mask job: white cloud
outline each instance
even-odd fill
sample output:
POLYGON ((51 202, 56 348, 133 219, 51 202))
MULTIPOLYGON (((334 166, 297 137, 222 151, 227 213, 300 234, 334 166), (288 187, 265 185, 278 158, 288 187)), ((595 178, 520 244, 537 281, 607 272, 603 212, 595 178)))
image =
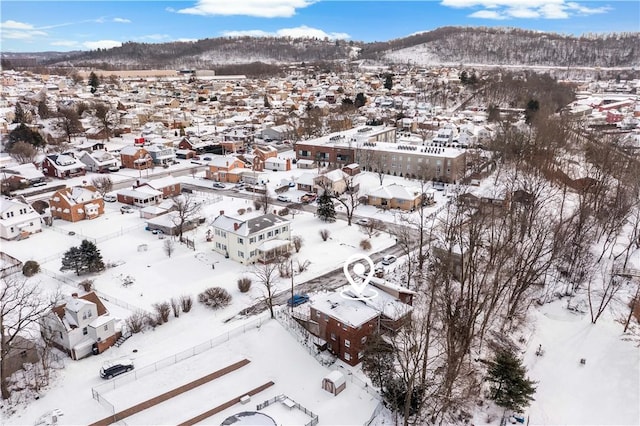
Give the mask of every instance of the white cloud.
POLYGON ((291 17, 295 15, 297 9, 308 7, 316 1, 314 0, 198 0, 194 7, 177 10, 176 13, 199 15, 215 15, 228 16, 239 15, 268 18, 285 17, 291 17))
POLYGON ((483 8, 470 14, 468 17, 486 19, 508 19, 512 18, 523 19, 534 19, 538 18, 551 19, 566 19, 572 16, 579 15, 589 15, 605 13, 611 10, 610 6, 594 7, 589 7, 579 3, 562 0, 441 0, 441 5, 449 7, 461 9, 468 8, 483 8))
POLYGON ((122 46, 122 42, 111 40, 99 40, 97 41, 86 41, 82 43, 82 47, 83 46, 89 49, 96 49, 101 48, 105 49, 122 46))
POLYGON ((499 12, 492 10, 481 10, 472 13, 468 16, 472 18, 488 19, 499 20, 504 20, 509 18, 499 12))
POLYGON ((46 32, 39 29, 30 24, 11 20, 0 23, 0 27, 2 30, 0 33, 2 39, 27 40, 39 37, 43 37, 48 35, 46 32))
POLYGON ((526 7, 518 7, 516 8, 511 8, 506 10, 506 14, 511 17, 516 18, 526 19, 535 18, 540 18, 540 12, 526 7))
POLYGON ((113 18, 113 22, 120 23, 130 23, 133 21, 129 20, 130 19, 115 17, 117 18, 113 18))
POLYGON ((1 29, 9 29, 26 30, 30 30, 34 29, 33 25, 16 21, 10 20, 8 20, 0 24, 1 29))
POLYGON ((334 32, 328 33, 320 29, 304 26, 280 29, 274 32, 270 32, 261 30, 251 30, 229 31, 222 32, 222 36, 231 37, 241 37, 245 36, 256 37, 280 37, 303 38, 317 38, 322 39, 327 38, 332 40, 341 39, 349 39, 350 35, 346 33, 342 33, 334 32))
POLYGON ((169 39, 171 38, 169 35, 165 34, 148 34, 150 35, 145 35, 137 37, 138 40, 151 40, 156 41, 169 39))

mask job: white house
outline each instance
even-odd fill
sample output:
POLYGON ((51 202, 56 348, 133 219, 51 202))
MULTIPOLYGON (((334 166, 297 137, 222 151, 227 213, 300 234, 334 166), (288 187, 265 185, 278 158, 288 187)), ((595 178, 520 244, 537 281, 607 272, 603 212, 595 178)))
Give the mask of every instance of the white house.
POLYGON ((87 170, 94 172, 100 172, 117 171, 119 170, 118 161, 114 156, 114 155, 106 151, 95 151, 89 152, 85 151, 80 154, 79 160, 85 164, 87 170))
POLYGON ((288 253, 291 247, 291 237, 290 222, 282 217, 272 214, 268 214, 244 220, 228 216, 223 212, 212 222, 210 232, 215 251, 243 264, 252 264, 256 261, 266 263, 272 261, 282 254, 288 253))
POLYGON ((7 198, 0 198, 0 238, 7 240, 19 238, 24 238, 33 233, 40 232, 42 228, 40 215, 28 204, 14 199, 6 199, 7 198))
POLYGON ((115 343, 122 333, 116 329, 116 319, 110 315, 102 302, 95 293, 91 292, 80 297, 75 292, 66 303, 57 306, 42 318, 40 323, 42 332, 52 341, 55 346, 69 354, 75 360, 83 358, 93 353, 101 353, 115 343))

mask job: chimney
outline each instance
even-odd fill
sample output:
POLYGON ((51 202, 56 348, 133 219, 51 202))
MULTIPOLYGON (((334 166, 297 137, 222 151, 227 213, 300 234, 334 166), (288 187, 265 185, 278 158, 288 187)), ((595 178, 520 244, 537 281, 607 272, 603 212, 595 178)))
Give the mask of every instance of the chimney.
POLYGON ((79 293, 75 292, 71 294, 72 298, 76 299, 78 298, 78 294, 79 293))
POLYGON ((240 226, 239 224, 234 222, 234 231, 237 231, 238 230, 240 226))
POLYGON ((220 216, 224 215, 224 210, 220 210, 220 216))

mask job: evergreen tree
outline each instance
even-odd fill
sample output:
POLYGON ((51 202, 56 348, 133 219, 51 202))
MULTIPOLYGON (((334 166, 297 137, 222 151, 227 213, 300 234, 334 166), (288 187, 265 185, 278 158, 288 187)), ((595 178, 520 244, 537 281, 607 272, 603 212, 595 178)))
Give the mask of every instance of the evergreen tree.
POLYGON ((21 104, 18 101, 15 106, 13 123, 26 123, 27 121, 27 117, 25 112, 21 104))
POLYGON ((361 92, 357 94, 354 102, 354 106, 357 108, 361 107, 365 105, 367 100, 365 95, 361 92))
POLYGON ((332 200, 327 191, 325 191, 318 199, 317 215, 324 221, 334 222, 336 217, 335 207, 332 200))
POLYGON ((385 77, 384 88, 388 90, 391 90, 393 86, 393 78, 391 74, 387 74, 385 77))
POLYGON ((79 277, 82 266, 82 254, 79 247, 71 247, 68 251, 64 253, 62 260, 62 266, 59 271, 73 270, 79 277))
POLYGON ((83 266, 83 270, 86 272, 98 272, 104 270, 105 266, 100 252, 97 248, 95 244, 87 240, 83 240, 80 246, 80 250, 82 254, 83 266))
POLYGON ((89 81, 88 83, 91 88, 91 93, 95 93, 100 83, 99 77, 92 71, 89 76, 89 81))
POLYGON ((519 358, 509 351, 503 350, 497 352, 493 360, 488 362, 489 366, 487 374, 487 380, 492 382, 491 389, 491 399, 495 401, 497 405, 509 410, 517 412, 521 411, 529 405, 530 401, 534 400, 533 396, 536 390, 535 382, 526 377, 526 369, 519 358))
POLYGON ((5 147, 6 151, 10 151, 13 144, 20 141, 28 143, 36 147, 44 147, 46 144, 44 139, 40 133, 29 128, 29 127, 22 123, 17 127, 9 133, 8 141, 5 147))
POLYGON ((63 254, 61 271, 72 270, 79 276, 84 273, 98 272, 105 269, 101 254, 94 243, 84 239, 79 247, 72 247, 63 254))

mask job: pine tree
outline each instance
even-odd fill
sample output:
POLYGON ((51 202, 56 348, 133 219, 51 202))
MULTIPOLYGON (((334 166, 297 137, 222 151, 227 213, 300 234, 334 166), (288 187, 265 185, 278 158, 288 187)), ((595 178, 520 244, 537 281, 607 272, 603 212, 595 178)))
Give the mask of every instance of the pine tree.
POLYGON ((78 247, 71 247, 68 251, 64 253, 62 260, 62 266, 59 271, 73 270, 79 277, 83 262, 82 257, 82 253, 78 247))
POLYGON ((27 121, 27 117, 25 112, 21 104, 18 101, 15 106, 13 123, 26 123, 27 121))
POLYGON ((97 248, 95 244, 87 240, 83 240, 80 247, 80 250, 82 254, 83 266, 83 270, 86 272, 98 272, 104 270, 105 266, 100 252, 97 248))
POLYGON ((335 221, 336 216, 335 207, 331 198, 327 192, 325 191, 318 199, 317 215, 323 220, 332 222, 335 221))
POLYGON ((101 254, 94 243, 84 239, 79 247, 71 247, 68 251, 64 253, 62 260, 62 266, 59 271, 73 270, 78 276, 84 273, 98 272, 105 269, 101 254))
POLYGON ((519 358, 509 351, 501 350, 495 356, 493 360, 488 362, 489 366, 487 374, 487 380, 492 382, 491 389, 491 399, 495 401, 497 405, 509 410, 516 412, 522 411, 530 402, 534 400, 533 396, 536 390, 535 382, 526 377, 526 369, 519 358))
POLYGON ((89 76, 89 81, 88 83, 91 88, 91 93, 95 93, 100 83, 99 77, 94 73, 96 72, 91 72, 89 76))
POLYGON ((388 90, 391 90, 393 86, 393 78, 391 74, 387 74, 385 77, 384 88, 388 90))

